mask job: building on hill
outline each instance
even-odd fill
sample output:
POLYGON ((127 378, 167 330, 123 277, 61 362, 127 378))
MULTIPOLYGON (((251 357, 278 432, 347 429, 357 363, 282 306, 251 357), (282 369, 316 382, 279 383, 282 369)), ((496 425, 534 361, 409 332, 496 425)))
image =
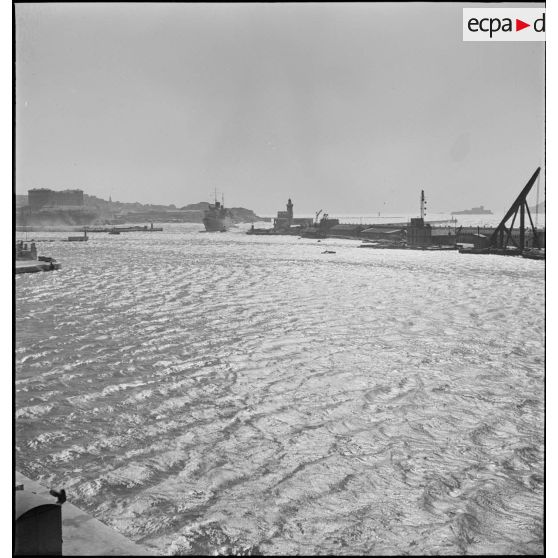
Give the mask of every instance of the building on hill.
POLYGON ((28 202, 29 206, 32 210, 42 208, 40 207, 48 206, 52 205, 54 191, 44 188, 37 188, 35 189, 28 190, 28 202))
POLYGON ((63 206, 78 207, 82 207, 84 204, 84 195, 82 190, 78 189, 71 189, 60 191, 56 191, 45 188, 36 188, 28 190, 28 204, 31 210, 37 210, 43 207, 59 207, 63 206))
POLYGON ((55 206, 84 206, 84 194, 82 190, 78 189, 70 189, 56 192, 55 193, 55 206))
POLYGON ((15 194, 15 204, 16 208, 22 207, 28 205, 28 196, 26 195, 19 194, 15 194))
POLYGON ((93 224, 99 217, 99 212, 96 208, 85 206, 84 201, 84 192, 79 189, 69 189, 61 191, 56 191, 46 188, 37 188, 28 190, 27 205, 17 207, 16 216, 16 225, 21 226, 65 225, 72 226, 76 225, 83 226, 93 224))

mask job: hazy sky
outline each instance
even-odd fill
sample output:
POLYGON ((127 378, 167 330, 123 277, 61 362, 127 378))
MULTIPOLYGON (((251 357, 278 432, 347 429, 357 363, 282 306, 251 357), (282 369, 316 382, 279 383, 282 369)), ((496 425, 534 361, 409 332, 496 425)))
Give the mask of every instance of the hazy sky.
POLYGON ((75 188, 107 199, 183 205, 208 199, 214 188, 225 194, 226 205, 250 207, 260 214, 272 214, 292 196, 296 213, 312 213, 322 208, 332 215, 417 210, 420 189, 425 189, 430 212, 450 211, 482 204, 497 211, 508 207, 538 165, 544 165, 544 43, 516 42, 472 43, 462 42, 462 7, 472 5, 455 3, 269 4, 52 4, 16 4, 16 183, 20 194, 34 187, 75 188))

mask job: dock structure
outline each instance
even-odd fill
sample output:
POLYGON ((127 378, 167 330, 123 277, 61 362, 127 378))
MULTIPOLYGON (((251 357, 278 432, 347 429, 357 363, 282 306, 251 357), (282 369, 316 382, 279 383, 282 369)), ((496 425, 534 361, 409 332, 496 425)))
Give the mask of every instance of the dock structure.
MULTIPOLYGON (((129 540, 123 535, 66 501, 60 505, 61 509, 62 547, 62 555, 79 556, 150 556, 159 555, 156 549, 148 548, 129 540)), ((34 498, 44 500, 48 500, 55 504, 56 500, 44 486, 28 478, 19 472, 15 472, 15 482, 17 489, 14 493, 16 501, 21 496, 27 499, 34 498)), ((15 541, 17 549, 18 541, 15 541)), ((18 534, 16 528, 16 539, 18 534)), ((71 498, 71 494, 67 496, 71 498)))
POLYGON ((86 232, 93 233, 107 233, 111 234, 115 232, 119 233, 126 232, 162 232, 164 228, 160 227, 154 227, 152 222, 149 227, 146 225, 142 226, 138 225, 124 226, 115 226, 117 225, 104 226, 88 227, 86 232))
POLYGON ((525 213, 529 218, 534 243, 536 248, 542 248, 531 215, 526 199, 528 195, 539 175, 541 169, 539 166, 533 174, 508 211, 498 226, 494 231, 489 241, 489 247, 497 249, 506 249, 510 241, 521 253, 525 250, 526 246, 525 239, 525 213), (517 242, 513 235, 513 228, 519 212, 519 237, 517 242), (509 228, 505 225, 511 220, 509 228))
POLYGON ((528 195, 540 174, 541 167, 538 167, 519 194, 497 227, 488 231, 488 234, 477 234, 478 242, 474 242, 474 248, 461 248, 460 253, 469 253, 490 254, 514 256, 522 256, 526 258, 545 260, 546 238, 545 231, 539 231, 533 223, 527 200, 528 195), (519 214, 519 226, 514 230, 514 226, 519 214), (526 227, 526 214, 530 223, 530 227, 526 227))
POLYGON ((46 271, 58 270, 61 266, 54 258, 43 256, 37 256, 36 242, 32 241, 29 243, 19 240, 15 245, 14 274, 25 273, 32 273, 46 271))
POLYGON ((286 232, 288 235, 290 228, 298 226, 300 227, 312 225, 312 219, 308 218, 295 218, 293 209, 294 205, 290 197, 286 205, 286 211, 278 211, 276 217, 273 222, 273 229, 277 232, 286 232))
POLYGON ((67 240, 68 241, 73 242, 88 241, 87 230, 86 226, 85 228, 84 226, 83 235, 81 236, 69 236, 67 240))
POLYGON ((59 270, 61 268, 61 264, 57 262, 52 258, 48 258, 48 260, 16 260, 14 263, 14 274, 29 273, 34 273, 38 272, 59 270))
POLYGON ((497 227, 463 226, 457 227, 456 219, 426 222, 426 197, 423 189, 420 195, 420 217, 412 218, 407 223, 358 224, 340 223, 338 219, 332 219, 326 214, 318 221, 322 210, 317 211, 315 219, 293 219, 293 205, 290 198, 287 204, 287 211, 279 212, 272 229, 255 229, 254 225, 246 234, 261 235, 295 235, 305 238, 337 238, 361 240, 365 243, 359 247, 366 248, 389 248, 419 250, 458 250, 462 253, 517 255, 533 259, 545 259, 546 234, 544 229, 538 230, 533 222, 526 198, 539 176, 541 168, 538 167, 497 227), (519 227, 514 228, 515 221, 519 214, 519 227), (526 228, 526 214, 531 226, 526 228))

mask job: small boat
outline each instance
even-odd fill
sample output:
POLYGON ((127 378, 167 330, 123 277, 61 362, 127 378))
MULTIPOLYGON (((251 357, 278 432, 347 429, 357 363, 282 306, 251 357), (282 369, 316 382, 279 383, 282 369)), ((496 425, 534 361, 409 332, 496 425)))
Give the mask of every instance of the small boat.
POLYGON ((108 234, 113 235, 119 235, 121 234, 120 231, 119 231, 115 229, 108 231, 108 234))

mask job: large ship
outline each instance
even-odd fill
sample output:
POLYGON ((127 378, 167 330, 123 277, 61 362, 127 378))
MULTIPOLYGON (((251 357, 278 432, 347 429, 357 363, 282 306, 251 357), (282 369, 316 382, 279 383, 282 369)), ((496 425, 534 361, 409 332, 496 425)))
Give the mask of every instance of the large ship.
POLYGON ((492 214, 492 210, 486 210, 482 204, 481 206, 470 209, 459 211, 455 211, 450 214, 455 215, 475 215, 488 214, 492 214))
POLYGON ((203 223, 207 232, 226 232, 232 224, 232 216, 230 211, 224 207, 224 203, 216 200, 214 204, 209 204, 209 207, 204 211, 203 223))

